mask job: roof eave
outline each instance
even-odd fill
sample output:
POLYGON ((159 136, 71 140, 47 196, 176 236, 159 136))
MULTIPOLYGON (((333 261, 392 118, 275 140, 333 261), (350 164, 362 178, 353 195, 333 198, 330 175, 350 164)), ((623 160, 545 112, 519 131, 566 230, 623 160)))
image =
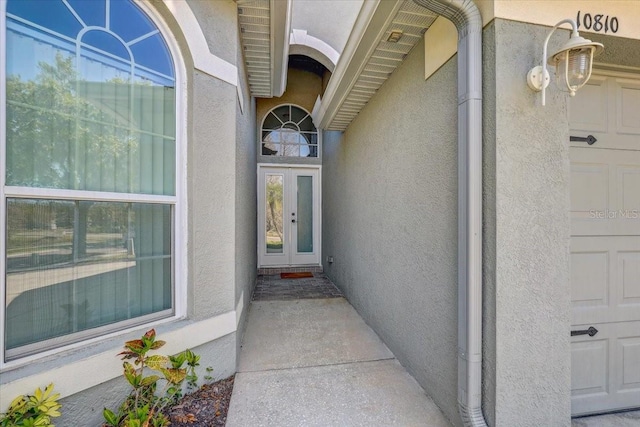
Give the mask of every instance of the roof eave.
POLYGON ((272 74, 271 83, 271 97, 280 97, 286 89, 291 24, 292 0, 270 0, 271 18, 271 63, 271 70, 272 74))
POLYGON ((407 0, 375 0, 364 2, 345 47, 330 79, 320 104, 314 108, 313 121, 319 129, 344 131, 404 59, 408 53, 423 36, 424 32, 435 19, 437 15, 407 0), (388 40, 388 34, 398 26, 406 25, 412 29, 405 31, 397 46, 388 40), (386 63, 382 55, 390 52, 393 57, 386 63), (406 18, 413 22, 405 22, 406 18))

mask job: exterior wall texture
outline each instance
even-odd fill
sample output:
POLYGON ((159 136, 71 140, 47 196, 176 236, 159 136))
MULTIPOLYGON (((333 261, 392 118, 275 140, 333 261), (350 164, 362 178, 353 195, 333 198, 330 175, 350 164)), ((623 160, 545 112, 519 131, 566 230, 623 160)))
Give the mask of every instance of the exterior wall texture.
MULTIPOLYGON (((251 101, 244 80, 242 93, 245 109, 243 114, 239 113, 237 87, 194 69, 186 41, 181 29, 163 2, 147 3, 164 19, 176 39, 184 59, 186 100, 186 148, 187 236, 180 236, 186 247, 188 264, 187 283, 179 283, 177 290, 187 288, 187 302, 186 319, 154 325, 158 336, 169 333, 178 338, 182 329, 204 324, 214 318, 224 318, 235 310, 241 296, 248 301, 255 279, 255 173, 256 149, 254 136, 255 106, 251 101)), ((238 32, 235 2, 226 0, 211 2, 190 2, 207 38, 212 53, 240 67, 242 63, 238 48, 238 32)), ((55 421, 57 425, 69 426, 100 425, 104 406, 115 408, 126 395, 126 381, 119 377, 74 394, 64 393, 63 416, 55 421)), ((30 376, 41 375, 45 378, 58 369, 106 353, 113 353, 114 364, 121 364, 115 354, 121 351, 124 341, 139 337, 147 329, 141 329, 51 356, 38 362, 5 372, 0 377, 0 386, 30 376)), ((211 366, 216 380, 235 373, 238 336, 226 322, 220 331, 206 331, 214 336, 217 332, 219 339, 211 340, 203 333, 196 341, 203 344, 192 349, 201 355, 200 363, 203 368, 211 366)), ((168 341, 171 352, 185 350, 173 348, 168 341)))
POLYGON ((538 55, 549 28, 496 19, 490 31, 494 45, 485 58, 486 81, 485 106, 485 253, 484 257, 485 313, 485 403, 485 411, 494 426, 568 426, 570 422, 570 350, 569 346, 570 300, 569 243, 570 236, 569 209, 569 135, 566 96, 554 87, 547 89, 547 107, 540 106, 540 95, 530 90, 525 81, 526 72, 539 61, 538 55))
MULTIPOLYGON (((457 241, 456 114, 456 57, 448 61, 425 82, 421 78, 424 46, 418 45, 344 133, 325 132, 323 188, 324 224, 323 253, 336 259, 324 269, 455 425, 460 423, 456 405, 457 241)), ((484 288, 483 409, 490 426, 561 426, 570 424, 570 354, 568 334, 570 322, 569 241, 569 169, 567 96, 550 87, 547 106, 541 108, 538 94, 529 90, 523 77, 534 64, 549 28, 497 19, 484 30, 484 288)))
POLYGON ((456 399, 457 375, 457 151, 456 59, 450 60, 425 83, 424 76, 424 45, 420 43, 361 112, 344 135, 334 132, 325 132, 323 158, 323 255, 335 257, 332 264, 325 263, 325 272, 338 285, 365 320, 381 337, 400 361, 425 389, 450 420, 459 424, 456 399))

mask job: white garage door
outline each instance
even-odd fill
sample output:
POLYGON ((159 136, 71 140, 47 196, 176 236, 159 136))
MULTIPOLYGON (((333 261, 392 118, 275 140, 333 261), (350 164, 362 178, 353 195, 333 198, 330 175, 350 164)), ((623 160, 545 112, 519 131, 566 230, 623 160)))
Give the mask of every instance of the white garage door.
POLYGON ((570 103, 571 137, 587 138, 590 134, 598 140, 591 145, 586 141, 570 141, 571 173, 571 221, 572 230, 571 247, 572 329, 571 345, 572 359, 572 414, 579 415, 640 407, 640 78, 630 75, 612 74, 595 75, 570 103))

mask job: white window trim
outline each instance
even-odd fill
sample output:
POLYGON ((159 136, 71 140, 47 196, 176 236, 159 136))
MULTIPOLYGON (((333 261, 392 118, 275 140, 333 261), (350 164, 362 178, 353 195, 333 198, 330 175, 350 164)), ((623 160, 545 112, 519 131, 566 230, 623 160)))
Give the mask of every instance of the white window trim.
MULTIPOLYGON (((258 130, 257 128, 258 152, 258 157, 264 160, 268 158, 275 159, 287 159, 289 163, 302 159, 307 159, 320 160, 322 151, 322 133, 313 120, 312 113, 305 108, 297 104, 289 102, 285 102, 277 105, 269 109, 262 118, 258 130), (314 127, 316 127, 316 133, 318 140, 317 146, 318 154, 316 157, 306 157, 284 156, 280 156, 262 155, 262 135, 264 124, 264 122, 271 112, 283 106, 290 106, 298 108, 304 111, 312 120, 314 127)), ((304 131, 301 133, 309 133, 304 131)), ((265 162, 260 164, 266 164, 265 162)))
POLYGON ((6 282, 5 284, 6 272, 6 217, 5 197, 6 157, 6 53, 6 0, 0 0, 0 156, 0 265, 0 283, 5 283, 0 289, 0 372, 5 368, 4 358, 5 340, 4 338, 5 332, 6 282))
POLYGON ((6 198, 11 196, 32 197, 51 199, 63 199, 155 203, 160 203, 173 205, 174 218, 172 230, 173 256, 173 315, 159 320, 154 320, 143 324, 139 323, 98 336, 9 361, 5 361, 5 313, 6 295, 4 287, 0 291, 0 372, 10 370, 55 354, 86 346, 90 342, 96 342, 119 336, 156 325, 178 320, 186 317, 188 265, 187 258, 188 225, 186 212, 187 206, 187 128, 184 124, 187 119, 187 74, 183 58, 178 43, 166 22, 151 6, 149 0, 134 0, 158 28, 166 43, 174 61, 176 98, 176 196, 159 196, 139 194, 99 192, 19 187, 6 187, 6 154, 6 72, 6 0, 0 0, 0 47, 0 124, 0 275, 4 284, 6 269, 6 198))
POLYGON ((185 0, 163 0, 168 9, 172 14, 183 32, 191 53, 195 68, 211 76, 226 82, 234 86, 238 86, 238 70, 236 66, 226 61, 211 53, 208 46, 207 41, 195 15, 188 4, 185 0))

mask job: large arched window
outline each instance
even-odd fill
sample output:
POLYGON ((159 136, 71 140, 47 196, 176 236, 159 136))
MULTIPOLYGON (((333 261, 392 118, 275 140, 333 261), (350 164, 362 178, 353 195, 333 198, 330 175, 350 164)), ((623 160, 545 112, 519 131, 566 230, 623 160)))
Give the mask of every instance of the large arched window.
POLYGON ((275 108, 268 113, 264 119, 261 134, 261 143, 262 155, 267 155, 291 157, 305 157, 318 158, 318 133, 316 128, 309 113, 301 108, 294 105, 287 104, 275 108))
POLYGON ((176 75, 173 57, 157 25, 131 0, 8 0, 0 40, 4 44, 5 58, 0 58, 6 80, 0 84, 3 108, 2 179, 3 258, 2 337, 5 361, 76 341, 174 314, 174 235, 177 199, 176 190, 176 75))

